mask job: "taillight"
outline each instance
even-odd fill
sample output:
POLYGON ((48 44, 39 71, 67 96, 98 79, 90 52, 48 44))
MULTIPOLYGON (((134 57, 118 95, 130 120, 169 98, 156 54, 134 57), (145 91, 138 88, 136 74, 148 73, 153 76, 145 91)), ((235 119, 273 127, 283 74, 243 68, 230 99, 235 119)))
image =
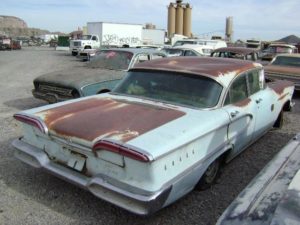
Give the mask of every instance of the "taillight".
POLYGON ((101 140, 97 142, 96 142, 93 147, 93 152, 97 153, 95 152, 98 150, 105 150, 117 153, 124 156, 137 160, 143 162, 148 162, 150 161, 149 157, 145 154, 141 152, 135 150, 126 146, 116 143, 105 140, 101 140))
POLYGON ((28 124, 37 128, 43 133, 46 133, 47 129, 43 123, 37 119, 26 115, 20 114, 14 114, 13 118, 14 117, 17 120, 24 123, 28 124))

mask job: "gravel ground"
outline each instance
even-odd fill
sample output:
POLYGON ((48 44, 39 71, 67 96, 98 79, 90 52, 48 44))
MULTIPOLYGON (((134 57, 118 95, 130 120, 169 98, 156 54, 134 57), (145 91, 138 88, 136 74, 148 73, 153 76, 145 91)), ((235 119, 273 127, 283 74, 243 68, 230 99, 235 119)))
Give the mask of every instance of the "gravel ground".
POLYGON ((45 102, 35 99, 31 96, 32 82, 33 78, 45 73, 66 68, 83 63, 70 56, 65 52, 59 52, 46 48, 39 48, 26 48, 19 51, 0 51, 0 58, 0 145, 0 201, 0 224, 107 224, 179 224, 214 224, 223 211, 238 194, 264 166, 300 129, 300 120, 299 116, 300 108, 300 99, 299 94, 294 97, 296 104, 293 112, 285 114, 285 124, 283 128, 269 132, 225 167, 217 183, 211 189, 200 192, 194 191, 170 206, 149 217, 139 217, 101 200, 89 193, 44 172, 32 168, 13 158, 13 149, 11 145, 12 140, 21 134, 16 122, 12 118, 13 113, 25 109, 45 105, 45 102))

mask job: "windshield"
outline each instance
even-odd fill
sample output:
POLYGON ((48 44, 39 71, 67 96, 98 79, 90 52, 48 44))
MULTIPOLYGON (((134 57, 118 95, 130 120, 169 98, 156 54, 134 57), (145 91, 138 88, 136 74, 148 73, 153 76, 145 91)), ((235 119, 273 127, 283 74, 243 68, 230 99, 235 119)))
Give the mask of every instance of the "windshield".
POLYGON ((176 56, 183 56, 184 54, 184 50, 179 49, 175 49, 170 48, 166 49, 163 49, 163 50, 169 57, 176 56))
POLYGON ((90 40, 91 39, 91 35, 83 35, 81 38, 81 40, 90 40))
POLYGON ((264 49, 264 52, 269 53, 291 53, 293 52, 292 48, 288 47, 280 46, 272 46, 268 47, 265 51, 264 49))
POLYGON ((277 56, 272 63, 272 65, 288 66, 295 67, 300 67, 300 58, 296 57, 277 56))
POLYGON ((188 44, 196 44, 196 42, 194 41, 182 40, 184 41, 176 41, 176 42, 173 46, 173 47, 180 46, 188 44))
POLYGON ((168 102, 174 104, 190 106, 200 108, 210 108, 217 105, 222 90, 222 86, 212 79, 196 75, 192 75, 179 73, 165 72, 160 71, 158 72, 144 72, 141 71, 137 72, 129 72, 125 79, 114 89, 114 93, 136 96, 143 97, 158 101, 168 102))
POLYGON ((103 50, 99 52, 99 53, 88 65, 88 67, 95 68, 100 68, 116 70, 128 70, 131 60, 133 56, 133 53, 124 51, 108 50, 103 50))

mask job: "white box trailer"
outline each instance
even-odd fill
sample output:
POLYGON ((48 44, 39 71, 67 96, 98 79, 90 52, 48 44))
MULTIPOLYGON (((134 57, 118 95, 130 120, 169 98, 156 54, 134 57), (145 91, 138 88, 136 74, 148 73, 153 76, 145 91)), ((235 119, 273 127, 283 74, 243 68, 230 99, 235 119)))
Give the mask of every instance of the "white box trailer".
POLYGON ((143 44, 154 45, 164 45, 165 41, 165 30, 161 29, 143 29, 142 38, 142 40, 143 44))
POLYGON ((87 25, 87 33, 90 35, 97 35, 99 38, 101 47, 102 46, 121 46, 125 45, 134 46, 141 45, 142 41, 142 33, 143 25, 139 24, 114 23, 110 22, 88 22, 87 25))

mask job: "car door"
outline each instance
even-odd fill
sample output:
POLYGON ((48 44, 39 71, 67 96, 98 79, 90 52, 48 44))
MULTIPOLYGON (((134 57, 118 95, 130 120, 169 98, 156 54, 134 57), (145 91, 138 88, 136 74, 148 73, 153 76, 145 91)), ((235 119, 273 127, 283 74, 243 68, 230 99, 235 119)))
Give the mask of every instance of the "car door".
POLYGON ((265 87, 263 72, 263 70, 253 70, 247 73, 250 96, 251 101, 255 102, 257 108, 255 124, 255 128, 253 136, 253 139, 256 139, 266 132, 269 128, 273 126, 274 121, 276 120, 277 116, 276 112, 274 110, 274 96, 269 89, 265 87))
POLYGON ((228 126, 228 139, 233 148, 230 158, 237 154, 245 148, 251 142, 253 133, 255 128, 255 122, 257 110, 257 105, 249 96, 248 86, 247 81, 247 73, 239 75, 231 84, 226 95, 223 108, 228 114, 230 118, 230 123, 228 126))

